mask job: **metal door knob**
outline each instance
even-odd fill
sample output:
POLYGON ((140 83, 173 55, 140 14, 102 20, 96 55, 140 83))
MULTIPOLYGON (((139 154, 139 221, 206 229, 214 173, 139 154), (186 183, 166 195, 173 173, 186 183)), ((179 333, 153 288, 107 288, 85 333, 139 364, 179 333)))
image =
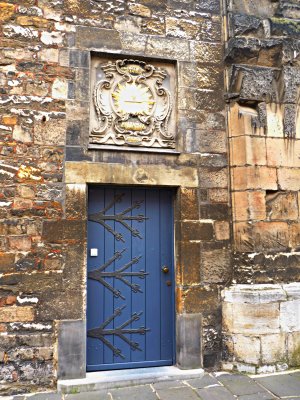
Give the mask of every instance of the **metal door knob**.
POLYGON ((169 268, 167 266, 163 266, 162 268, 162 272, 166 274, 169 272, 169 268))

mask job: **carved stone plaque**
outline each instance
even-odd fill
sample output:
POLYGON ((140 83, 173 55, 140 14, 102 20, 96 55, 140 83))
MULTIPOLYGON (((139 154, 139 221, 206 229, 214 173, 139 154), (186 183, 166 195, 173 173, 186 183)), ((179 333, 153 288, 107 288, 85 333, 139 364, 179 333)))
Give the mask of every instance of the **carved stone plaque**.
POLYGON ((92 85, 91 123, 89 143, 94 144, 124 148, 143 147, 141 148, 176 149, 175 131, 174 104, 175 100, 174 79, 172 72, 173 67, 169 65, 165 68, 165 65, 159 66, 135 59, 109 60, 103 59, 94 61, 92 85))

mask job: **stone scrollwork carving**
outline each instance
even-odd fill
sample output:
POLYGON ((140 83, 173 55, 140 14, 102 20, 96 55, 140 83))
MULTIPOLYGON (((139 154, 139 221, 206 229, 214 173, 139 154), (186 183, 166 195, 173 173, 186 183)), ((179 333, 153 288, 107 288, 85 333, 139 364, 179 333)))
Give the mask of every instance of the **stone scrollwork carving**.
POLYGON ((126 59, 122 60, 110 61, 101 65, 101 79, 95 82, 93 94, 93 105, 95 109, 97 124, 91 128, 90 143, 96 144, 120 146, 135 146, 149 148, 175 148, 175 137, 169 126, 170 118, 172 111, 172 100, 170 91, 165 82, 168 75, 166 70, 139 60, 126 59))

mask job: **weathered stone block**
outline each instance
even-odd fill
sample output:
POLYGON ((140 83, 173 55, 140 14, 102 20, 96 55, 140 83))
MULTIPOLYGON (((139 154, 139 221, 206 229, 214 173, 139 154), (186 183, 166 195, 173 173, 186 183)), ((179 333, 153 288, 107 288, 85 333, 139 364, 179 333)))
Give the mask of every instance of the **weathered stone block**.
POLYGON ((229 250, 225 249, 217 249, 213 250, 201 251, 201 279, 202 283, 223 283, 227 282, 230 278, 231 274, 231 256, 229 250))
POLYGON ((287 333, 288 343, 287 347, 288 353, 288 357, 289 365, 293 367, 298 367, 300 364, 300 333, 298 332, 287 333))
POLYGON ((237 303, 235 304, 224 302, 222 306, 223 316, 223 325, 226 331, 233 333, 238 333, 246 335, 259 335, 275 333, 280 333, 280 318, 279 303, 261 304, 259 307, 255 304, 247 304, 237 303))
MULTIPOLYGON (((264 127, 257 126, 258 116, 258 111, 254 108, 238 105, 236 102, 230 105, 228 112, 228 120, 229 136, 259 135, 264 135, 264 127)), ((238 88, 234 88, 233 91, 239 90, 238 88)), ((238 157, 238 153, 236 156, 238 157)))
POLYGON ((298 197, 296 192, 276 192, 272 193, 266 193, 266 211, 269 219, 274 220, 298 220, 298 197))
POLYGON ((15 5, 6 3, 7 2, 1 2, 0 5, 0 21, 3 23, 7 21, 13 17, 15 11, 15 5))
POLYGON ((227 137, 225 132, 221 131, 217 131, 211 132, 203 130, 199 130, 187 129, 185 136, 185 146, 187 152, 198 153, 227 153, 227 137))
POLYGON ((279 334, 271 335, 265 335, 261 336, 261 349, 262 357, 261 362, 265 364, 282 363, 287 362, 286 336, 283 332, 279 334))
POLYGON ((245 363, 254 364, 259 364, 260 360, 260 349, 261 345, 259 337, 251 336, 247 336, 240 334, 236 334, 233 338, 234 353, 234 358, 238 361, 245 363))
POLYGON ((47 121, 36 121, 34 128, 34 140, 35 144, 50 145, 65 145, 66 123, 65 119, 50 119, 47 121))
POLYGON ((179 19, 172 17, 166 17, 166 35, 178 38, 187 39, 195 39, 197 35, 199 27, 199 22, 189 20, 185 19, 179 19))
POLYGON ((214 64, 218 64, 222 62, 223 53, 223 49, 221 44, 217 44, 201 42, 191 41, 190 44, 191 60, 203 63, 214 64))
POLYGON ((248 191, 246 192, 233 192, 232 196, 233 208, 233 214, 234 220, 239 221, 245 221, 249 219, 254 220, 265 220, 266 216, 265 191, 248 191))
POLYGON ((281 137, 281 138, 266 138, 267 162, 268 166, 276 166, 289 167, 293 168, 300 167, 300 159, 296 156, 300 150, 300 140, 295 140, 292 142, 281 137))
POLYGON ((282 169, 278 169, 278 182, 279 188, 283 190, 287 190, 298 191, 300 188, 300 169, 292 168, 280 168, 282 169))
POLYGON ((216 288, 212 286, 211 288, 210 286, 198 287, 195 286, 190 288, 183 292, 184 307, 186 312, 189 313, 207 312, 211 312, 218 308, 219 304, 218 292, 216 288))
POLYGON ((208 168, 200 167, 199 169, 200 183, 200 187, 203 188, 226 188, 228 185, 228 172, 227 168, 208 168))
POLYGON ((287 298, 286 293, 282 286, 278 284, 251 284, 253 285, 245 284, 241 284, 237 285, 234 285, 224 289, 222 293, 224 301, 230 303, 248 303, 253 304, 272 303, 277 302, 286 301, 287 298))
POLYGON ((92 48, 95 49, 108 49, 106 48, 115 49, 120 49, 121 47, 120 37, 118 32, 113 30, 107 29, 102 29, 91 27, 78 26, 76 32, 76 43, 78 47, 88 49, 92 48))
POLYGON ((237 137, 230 138, 231 164, 233 166, 256 165, 266 165, 267 163, 266 142, 265 138, 254 137, 246 136, 241 136, 237 137))
MULTIPOLYGON (((234 190, 257 189, 262 189, 277 190, 277 172, 275 168, 262 167, 252 166, 247 166, 245 167, 234 167, 231 172, 232 176, 232 184, 234 190)), ((278 175, 282 174, 279 169, 278 175)))
POLYGON ((146 46, 146 51, 149 56, 155 56, 160 57, 163 53, 164 57, 171 59, 175 59, 185 61, 189 61, 189 46, 188 41, 184 41, 180 39, 173 39, 158 37, 153 36, 153 37, 149 36, 146 46))
POLYGON ((214 224, 215 236, 217 240, 229 240, 230 238, 230 227, 229 222, 225 221, 216 221, 214 224))
POLYGON ((6 307, 1 307, 0 318, 0 322, 27 322, 34 321, 35 316, 34 309, 32 306, 8 306, 6 307))
POLYGON ((203 89, 213 89, 219 87, 223 89, 223 77, 222 70, 217 66, 204 66, 199 63, 183 62, 178 63, 179 71, 179 86, 188 86, 197 87, 203 89))
POLYGON ((32 241, 31 237, 25 236, 10 236, 9 239, 9 245, 12 250, 16 250, 27 251, 31 249, 32 245, 32 241))
POLYGON ((201 314, 183 314, 177 315, 176 322, 176 335, 177 357, 177 362, 181 369, 186 369, 199 368, 202 366, 201 345, 201 314))
POLYGON ((85 344, 86 332, 85 321, 83 320, 58 321, 57 325, 57 332, 58 336, 57 341, 57 353, 58 369, 57 373, 59 379, 67 379, 84 378, 86 373, 86 361, 85 357, 86 349, 85 344))
POLYGON ((197 189, 193 188, 181 188, 180 193, 180 201, 181 219, 184 220, 195 220, 199 219, 199 205, 198 194, 197 189))
POLYGON ((292 332, 299 331, 300 333, 300 298, 299 300, 295 300, 287 301, 281 304, 280 309, 280 319, 281 329, 285 332, 292 332))
POLYGON ((65 221, 43 221, 43 227, 42 236, 45 241, 52 243, 57 243, 63 240, 75 240, 80 241, 84 240, 85 236, 85 223, 81 221, 63 220, 65 221))
POLYGON ((181 242, 180 247, 180 277, 179 277, 181 285, 200 284, 200 244, 193 242, 181 242))
POLYGON ((182 240, 184 241, 195 240, 211 240, 213 237, 213 226, 211 222, 201 222, 197 221, 189 222, 191 221, 187 222, 182 222, 181 227, 182 240))

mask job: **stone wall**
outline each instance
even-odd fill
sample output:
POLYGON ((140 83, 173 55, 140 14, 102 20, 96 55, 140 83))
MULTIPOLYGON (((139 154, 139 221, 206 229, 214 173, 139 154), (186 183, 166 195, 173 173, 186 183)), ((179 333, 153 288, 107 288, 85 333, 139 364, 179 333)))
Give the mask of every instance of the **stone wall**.
MULTIPOLYGON (((123 0, 101 1, 56 0, 51 2, 44 0, 0 1, 0 81, 1 132, 0 199, 1 234, 0 239, 0 371, 1 395, 54 387, 57 377, 85 376, 85 341, 84 337, 86 266, 86 191, 88 183, 176 186, 176 271, 177 313, 185 321, 178 333, 184 335, 191 325, 199 328, 193 337, 201 340, 202 348, 197 361, 207 367, 217 366, 221 356, 221 290, 231 278, 227 146, 223 94, 223 70, 222 19, 219 1, 172 1, 143 0, 127 2, 123 0), (176 67, 177 85, 177 128, 180 155, 169 155, 91 150, 87 148, 89 130, 90 56, 98 54, 116 54, 121 57, 131 56, 172 62, 176 67)), ((183 353, 189 354, 189 343, 182 341, 183 353)), ((189 359, 178 359, 182 367, 189 367, 189 359)))
MULTIPOLYGON (((271 337, 263 336, 268 333, 255 326, 255 322, 260 323, 260 313, 266 311, 264 318, 269 319, 270 325, 277 324, 279 307, 281 318, 295 318, 294 322, 297 326, 297 313, 284 316, 288 311, 283 302, 290 296, 288 290, 279 301, 276 296, 287 286, 282 286, 278 289, 277 283, 297 282, 300 278, 299 259, 299 226, 300 219, 299 208, 300 170, 299 157, 300 135, 300 104, 299 99, 300 77, 300 7, 298 1, 267 1, 254 2, 239 0, 228 1, 226 59, 228 115, 233 216, 234 248, 233 282, 239 284, 225 293, 224 316, 225 351, 224 358, 231 361, 243 362, 252 366, 270 363, 274 365, 282 359, 289 365, 296 365, 285 335, 280 333, 288 331, 281 325, 277 327, 276 335, 281 335, 277 346, 283 346, 278 355, 272 351, 265 357, 269 347, 265 347, 267 340, 274 341, 271 337), (239 308, 237 319, 251 316, 254 331, 249 332, 243 320, 237 333, 227 321, 227 294, 239 292, 238 298, 234 297, 237 303, 230 306, 239 308), (253 358, 243 353, 246 347, 253 344, 253 358), (253 305, 248 305, 248 298, 245 293, 253 296, 253 305), (274 284, 273 290, 264 284, 274 284), (248 283, 250 288, 243 288, 248 283), (235 342, 235 346, 228 344, 235 342), (240 283, 242 288, 239 293, 240 283)), ((293 335, 299 335, 299 326, 297 330, 293 335)))

